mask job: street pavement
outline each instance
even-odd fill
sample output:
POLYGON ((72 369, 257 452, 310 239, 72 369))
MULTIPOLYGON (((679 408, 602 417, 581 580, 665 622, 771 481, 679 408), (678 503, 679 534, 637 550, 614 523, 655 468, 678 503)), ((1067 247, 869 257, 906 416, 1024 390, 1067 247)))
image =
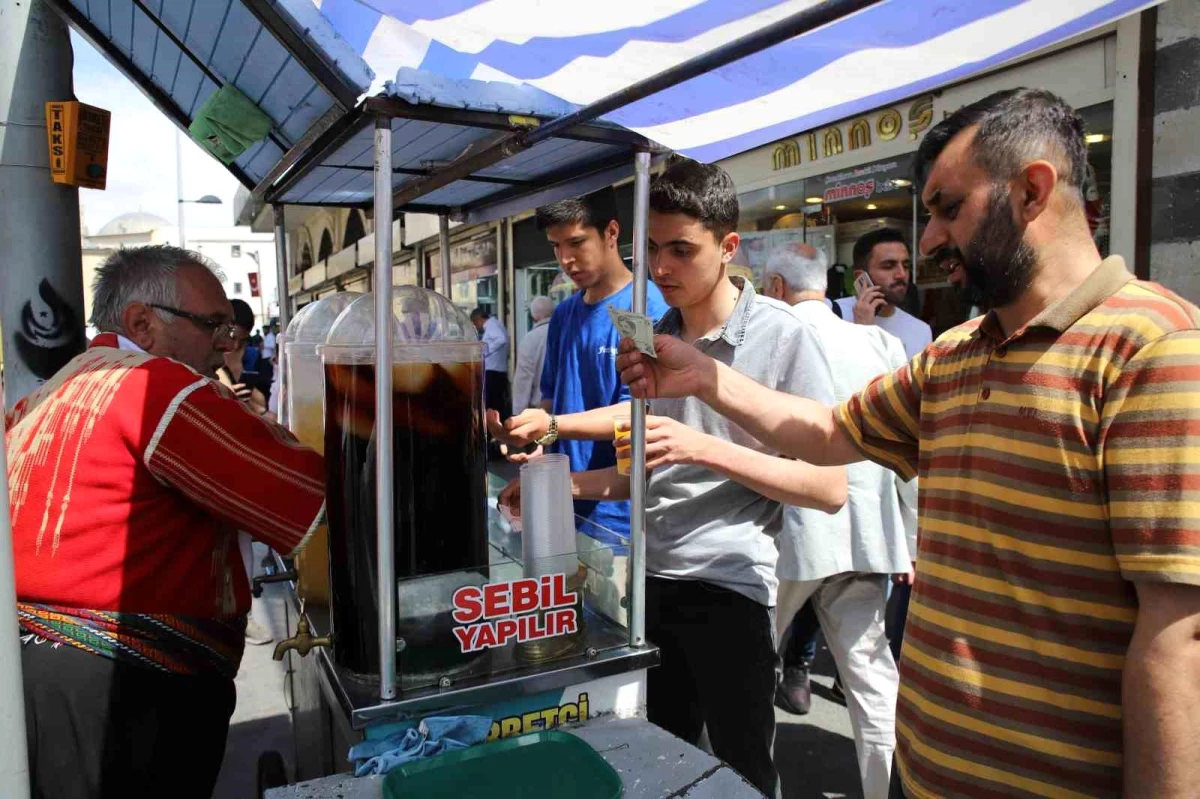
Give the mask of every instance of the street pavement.
POLYGON ((813 699, 811 713, 798 717, 776 707, 775 763, 780 774, 783 799, 861 799, 862 795, 852 732, 846 707, 833 696, 834 669, 832 659, 822 639, 812 675, 813 699))

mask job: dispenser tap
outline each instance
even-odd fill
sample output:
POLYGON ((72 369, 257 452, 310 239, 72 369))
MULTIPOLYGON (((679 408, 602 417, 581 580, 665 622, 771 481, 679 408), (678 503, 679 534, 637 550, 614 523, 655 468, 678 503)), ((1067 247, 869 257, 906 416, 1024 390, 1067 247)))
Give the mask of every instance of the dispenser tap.
POLYGON ((295 650, 299 656, 304 657, 316 647, 332 647, 332 636, 313 637, 308 619, 304 612, 304 601, 301 599, 299 616, 296 635, 280 642, 276 647, 273 654, 273 659, 280 662, 288 650, 295 650))

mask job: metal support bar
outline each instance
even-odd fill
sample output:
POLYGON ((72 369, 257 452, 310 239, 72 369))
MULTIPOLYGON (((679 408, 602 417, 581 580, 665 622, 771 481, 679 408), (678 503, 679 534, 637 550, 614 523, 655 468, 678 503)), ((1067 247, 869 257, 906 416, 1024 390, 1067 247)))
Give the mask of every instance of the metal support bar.
MULTIPOLYGON (((631 425, 632 453, 630 484, 631 515, 630 526, 630 584, 628 591, 631 601, 629 612, 629 634, 630 646, 645 646, 645 588, 646 566, 645 502, 647 478, 646 473, 646 400, 635 398, 632 402, 631 425)), ((648 269, 647 225, 649 205, 650 152, 639 151, 635 155, 633 226, 633 300, 632 309, 635 313, 646 314, 648 269)))
POLYGON ((280 395, 278 416, 280 425, 287 427, 290 420, 288 406, 291 387, 287 380, 287 371, 286 334, 290 320, 290 298, 288 294, 288 258, 284 206, 275 203, 272 207, 274 225, 278 314, 280 332, 277 336, 277 364, 280 395))
POLYGON ((491 166, 525 149, 516 134, 507 136, 478 152, 460 158, 425 177, 416 179, 405 184, 394 194, 393 202, 396 207, 403 207, 409 203, 436 190, 491 166))
POLYGON ((327 62, 320 52, 309 44, 282 15, 274 0, 240 0, 244 5, 279 43, 313 78, 327 92, 346 110, 354 108, 361 91, 334 65, 327 62))
POLYGON ((390 119, 376 119, 374 136, 375 166, 375 257, 373 274, 376 324, 375 432, 376 448, 376 546, 378 577, 380 698, 385 701, 396 698, 396 612, 397 594, 394 555, 393 454, 392 358, 393 344, 392 281, 392 133, 390 119))
POLYGON ((594 120, 608 113, 661 91, 728 64, 877 4, 882 0, 826 0, 679 64, 613 93, 571 113, 548 122, 524 135, 523 142, 526 146, 560 135, 563 131, 594 120))
MULTIPOLYGON (((536 181, 478 175, 471 175, 462 179, 467 181, 517 187, 536 185, 536 181)), ((393 167, 392 174, 401 175, 423 177, 433 174, 433 170, 397 167, 393 167)), ((372 171, 374 167, 362 166, 350 164, 330 164, 321 166, 330 169, 341 169, 353 171, 372 171)))
POLYGON ((309 151, 315 146, 318 140, 345 117, 345 111, 336 104, 328 109, 291 148, 286 151, 282 157, 262 179, 252 191, 252 196, 258 200, 263 199, 269 188, 309 151))
POLYGON ((279 308, 279 323, 282 331, 286 329, 290 321, 290 299, 287 294, 288 288, 288 258, 284 206, 280 204, 272 205, 274 224, 276 259, 277 296, 279 308))
MULTIPOLYGON (((406 101, 390 97, 376 97, 365 100, 363 106, 368 113, 384 114, 390 117, 459 125, 466 127, 491 129, 501 131, 514 131, 530 128, 525 122, 530 117, 517 117, 502 113, 410 103, 406 101)), ((645 147, 653 151, 660 148, 640 134, 617 126, 600 123, 590 123, 559 132, 558 138, 629 147, 645 147)), ((535 118, 538 125, 547 122, 547 118, 535 118)))
POLYGON ((443 213, 439 218, 439 237, 440 271, 442 291, 445 297, 452 300, 450 244, 449 231, 449 218, 443 213))
POLYGON ((0 489, 5 500, 0 506, 0 727, 7 741, 0 759, 0 786, 4 795, 13 799, 27 799, 30 795, 30 785, 27 752, 21 650, 16 602, 14 565, 8 496, 8 486, 5 441, 0 437, 0 489))
POLYGON ((297 204, 283 198, 291 189, 353 138, 374 125, 374 119, 366 115, 359 108, 348 112, 336 121, 313 141, 307 152, 300 154, 292 168, 278 178, 276 184, 266 189, 264 199, 268 202, 287 202, 287 204, 297 204))

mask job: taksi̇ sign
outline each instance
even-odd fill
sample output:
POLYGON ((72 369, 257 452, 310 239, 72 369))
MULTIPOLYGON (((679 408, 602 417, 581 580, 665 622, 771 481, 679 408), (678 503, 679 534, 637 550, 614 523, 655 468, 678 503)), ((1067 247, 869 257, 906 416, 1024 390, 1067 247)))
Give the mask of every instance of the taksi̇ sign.
POLYGON ((580 596, 567 588, 567 575, 559 573, 535 578, 527 578, 481 586, 465 586, 454 592, 452 618, 459 625, 452 629, 464 654, 504 646, 510 643, 522 643, 577 633, 579 624, 576 606, 580 596))
POLYGON ((106 185, 109 136, 111 112, 75 101, 47 102, 45 108, 49 157, 52 180, 56 183, 103 190, 106 185))

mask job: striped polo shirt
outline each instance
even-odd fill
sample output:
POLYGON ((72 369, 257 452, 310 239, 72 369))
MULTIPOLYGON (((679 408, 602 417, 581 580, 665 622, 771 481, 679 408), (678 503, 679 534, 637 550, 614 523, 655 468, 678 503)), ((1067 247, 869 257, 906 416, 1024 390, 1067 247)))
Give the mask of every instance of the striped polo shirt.
POLYGON ((911 602, 902 657, 897 723, 897 761, 907 793, 916 799, 939 797, 1120 797, 1122 789, 1122 672, 1137 613, 1136 581, 1200 583, 1200 496, 1200 310, 1158 285, 1134 280, 1119 257, 1109 257, 1077 289, 1006 338, 993 313, 946 333, 899 371, 879 378, 837 410, 838 422, 866 457, 920 480, 918 575, 911 602))

